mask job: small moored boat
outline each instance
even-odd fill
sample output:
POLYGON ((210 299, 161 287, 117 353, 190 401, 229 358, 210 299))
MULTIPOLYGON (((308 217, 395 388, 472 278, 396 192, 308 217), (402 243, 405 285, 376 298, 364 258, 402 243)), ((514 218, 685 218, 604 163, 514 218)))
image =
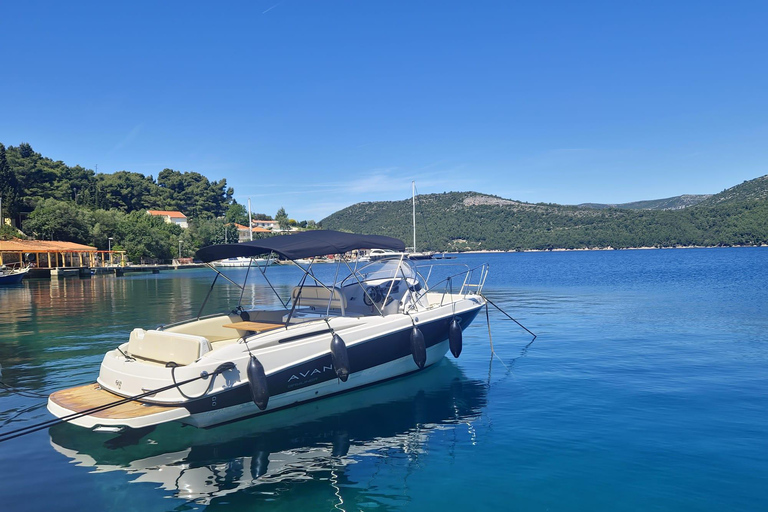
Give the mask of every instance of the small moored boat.
POLYGON ((264 258, 233 257, 212 262, 212 265, 216 267, 240 267, 238 268, 254 266, 264 267, 274 263, 270 259, 264 258))
POLYGON ((397 259, 407 254, 403 252, 399 252, 389 249, 374 248, 369 251, 368 258, 371 261, 376 261, 386 259, 397 259))
POLYGON ((4 265, 0 266, 0 285, 4 285, 19 284, 29 271, 29 266, 21 263, 16 263, 9 265, 4 265))
MULTIPOLYGON (((461 350, 463 332, 487 301, 481 294, 488 266, 436 269, 418 267, 403 255, 359 267, 338 257, 335 282, 321 283, 310 266, 300 266, 304 275, 288 297, 280 297, 280 308, 238 304, 232 311, 205 316, 155 329, 134 328, 127 341, 105 354, 96 383, 55 392, 49 397, 48 408, 55 416, 82 427, 115 431, 126 427, 139 428, 174 421, 205 427, 263 414, 416 372, 441 360, 449 349, 457 358, 461 350)), ((291 260, 372 248, 403 252, 405 243, 395 238, 324 231, 310 231, 237 244, 210 246, 197 251, 197 257, 216 272, 214 283, 224 274, 210 263, 227 258, 252 257, 267 253, 291 260)), ((266 278, 266 271, 256 273, 266 278)))

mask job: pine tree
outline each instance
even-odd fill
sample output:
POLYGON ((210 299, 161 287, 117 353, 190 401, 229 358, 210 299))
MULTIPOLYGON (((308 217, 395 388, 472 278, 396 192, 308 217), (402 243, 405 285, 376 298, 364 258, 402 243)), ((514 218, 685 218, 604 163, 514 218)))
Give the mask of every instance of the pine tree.
POLYGON ((275 216, 275 220, 277 221, 279 226, 281 230, 287 230, 290 226, 289 219, 285 210, 282 206, 277 212, 275 216))
POLYGON ((17 178, 15 173, 8 164, 6 156, 6 150, 4 145, 0 143, 0 197, 2 197, 2 211, 0 211, 0 223, 7 217, 14 219, 18 212, 18 207, 19 187, 17 178))
POLYGON ((23 142, 18 146, 19 153, 22 158, 28 158, 34 155, 34 151, 29 143, 23 142))

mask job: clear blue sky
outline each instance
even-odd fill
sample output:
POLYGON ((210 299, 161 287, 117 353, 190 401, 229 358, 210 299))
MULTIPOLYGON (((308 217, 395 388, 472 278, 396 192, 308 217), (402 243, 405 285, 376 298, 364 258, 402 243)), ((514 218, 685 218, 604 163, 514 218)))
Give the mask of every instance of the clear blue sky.
POLYGON ((530 202, 611 203, 667 197, 687 193, 714 193, 768 172, 768 1, 529 1, 259 0, 244 2, 139 1, 121 2, 5 2, 1 9, 0 142, 10 146, 25 142, 47 157, 104 172, 127 170, 155 176, 164 168, 199 172, 213 179, 225 178, 241 204, 251 197, 254 211, 273 215, 283 205, 291 218, 317 220, 355 202, 407 199, 414 178, 420 193, 472 190, 530 202))

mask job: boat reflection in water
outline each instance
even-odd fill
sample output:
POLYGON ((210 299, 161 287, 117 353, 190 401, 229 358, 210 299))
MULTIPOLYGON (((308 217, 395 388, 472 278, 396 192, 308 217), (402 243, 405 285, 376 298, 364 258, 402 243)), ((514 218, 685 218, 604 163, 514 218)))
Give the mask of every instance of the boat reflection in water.
POLYGON ((136 477, 133 482, 156 483, 174 497, 203 504, 213 504, 225 495, 229 504, 237 494, 246 490, 267 495, 270 499, 310 482, 335 488, 348 480, 345 475, 353 466, 394 456, 417 457, 424 452, 430 435, 442 430, 462 428, 474 435, 471 423, 478 419, 486 401, 486 383, 466 378, 453 362, 445 359, 432 368, 400 379, 259 417, 254 420, 245 420, 206 430, 171 424, 133 430, 107 437, 70 425, 59 425, 50 429, 51 443, 56 450, 70 458, 78 465, 96 468, 93 472, 123 471, 136 477))

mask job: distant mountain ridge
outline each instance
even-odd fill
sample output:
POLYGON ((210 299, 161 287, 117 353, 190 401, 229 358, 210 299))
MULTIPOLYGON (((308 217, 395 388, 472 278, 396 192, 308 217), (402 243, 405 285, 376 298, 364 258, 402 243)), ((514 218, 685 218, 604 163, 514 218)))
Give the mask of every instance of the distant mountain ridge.
POLYGON ((722 204, 752 201, 764 201, 768 200, 768 174, 754 179, 745 181, 742 184, 732 187, 710 197, 701 203, 702 206, 714 206, 722 204))
MULTIPOLYGON (((428 249, 443 251, 482 250, 534 250, 651 247, 754 245, 768 244, 768 175, 742 183, 715 195, 692 195, 620 205, 574 206, 541 203, 532 204, 476 192, 450 192, 417 196, 417 211, 421 212, 417 224, 419 250, 428 249)), ((321 221, 323 228, 393 236, 409 241, 412 235, 411 200, 358 203, 333 214, 321 221)))
POLYGON ((700 203, 713 196, 712 194, 686 195, 688 194, 661 199, 639 201, 617 204, 582 203, 577 206, 598 209, 613 208, 639 210, 676 210, 686 208, 700 203))

